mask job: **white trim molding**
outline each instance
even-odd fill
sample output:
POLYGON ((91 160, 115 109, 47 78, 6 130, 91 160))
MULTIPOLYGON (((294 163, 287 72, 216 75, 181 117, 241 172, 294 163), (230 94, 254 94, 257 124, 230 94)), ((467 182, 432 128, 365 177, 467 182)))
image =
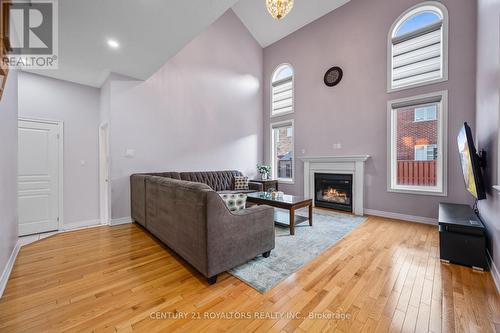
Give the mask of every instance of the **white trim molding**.
POLYGON ((111 194, 109 178, 110 172, 110 161, 109 154, 110 150, 109 143, 109 122, 104 122, 99 127, 99 187, 100 221, 101 225, 110 225, 111 207, 111 194))
POLYGON ((315 173, 320 173, 351 174, 353 177, 353 191, 352 195, 353 199, 353 212, 355 215, 362 216, 364 215, 364 165, 366 161, 370 156, 368 155, 349 155, 345 156, 315 157, 304 157, 300 158, 304 163, 304 196, 313 199, 313 206, 314 204, 314 195, 315 191, 314 186, 314 181, 315 173))
POLYGON ((401 14, 393 23, 388 33, 387 42, 387 92, 389 93, 428 85, 448 81, 449 35, 449 14, 446 6, 440 2, 436 1, 424 1, 413 6, 401 14), (440 11, 442 16, 441 41, 441 55, 442 59, 441 66, 441 77, 425 81, 422 81, 397 87, 393 87, 392 75, 393 61, 393 42, 394 34, 400 26, 403 23, 412 16, 419 12, 422 12, 430 9, 440 11))
POLYGON ((296 175, 295 174, 296 170, 295 159, 295 134, 294 119, 284 120, 285 121, 274 122, 270 124, 270 164, 272 169, 271 172, 273 178, 277 179, 279 184, 294 184, 296 175), (292 179, 277 178, 277 168, 274 164, 275 159, 274 158, 274 149, 275 151, 274 142, 274 128, 284 127, 285 126, 292 126, 292 179))
POLYGON ((123 218, 112 219, 110 224, 111 226, 115 226, 120 225, 133 223, 133 221, 131 217, 121 217, 123 218))
POLYGON ((65 224, 64 224, 61 230, 64 231, 76 230, 78 229, 87 228, 93 226, 101 225, 101 221, 98 219, 94 219, 96 220, 92 220, 73 222, 65 224))
POLYGON ((4 269, 0 278, 0 298, 1 298, 4 292, 11 273, 14 266, 15 261, 19 252, 21 245, 19 239, 16 243, 4 269))
POLYGON ((282 63, 275 67, 275 68, 272 73, 270 83, 270 118, 273 118, 280 117, 294 113, 295 105, 295 96, 294 92, 295 84, 295 70, 293 66, 289 63, 282 63), (290 111, 283 112, 273 113, 273 85, 274 77, 279 69, 283 68, 281 67, 290 67, 292 70, 292 81, 291 79, 292 85, 292 110, 290 111))
POLYGON ((411 222, 433 225, 437 226, 439 221, 435 218, 424 217, 397 213, 382 211, 370 209, 365 209, 365 214, 369 215, 387 218, 411 222))
POLYGON ((496 266, 489 251, 487 249, 487 256, 489 268, 496 287, 498 292, 500 293, 500 272, 496 266))
POLYGON ((447 196, 448 148, 448 91, 444 90, 426 94, 404 98, 388 101, 387 106, 387 185, 387 191, 392 192, 423 195, 438 196, 447 196), (397 115, 398 109, 405 107, 423 105, 432 103, 439 105, 437 117, 438 125, 438 132, 437 143, 438 151, 436 172, 437 176, 437 182, 436 186, 424 186, 402 185, 397 185, 397 115))

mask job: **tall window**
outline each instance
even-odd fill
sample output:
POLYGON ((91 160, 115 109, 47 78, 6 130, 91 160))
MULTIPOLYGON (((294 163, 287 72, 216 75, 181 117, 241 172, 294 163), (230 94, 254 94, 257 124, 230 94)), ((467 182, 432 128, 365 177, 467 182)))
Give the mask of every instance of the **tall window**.
POLYGON ((275 123, 271 125, 271 144, 272 142, 271 150, 272 168, 273 178, 275 178, 282 182, 293 182, 294 176, 294 132, 293 120, 285 121, 286 122, 275 123))
POLYGON ((390 91, 443 81, 447 79, 448 20, 446 7, 439 2, 429 1, 418 5, 403 13, 393 25, 389 35, 389 61, 388 90, 390 91))
POLYGON ((292 66, 288 64, 282 64, 276 68, 273 74, 271 84, 271 116, 279 116, 291 113, 294 111, 293 107, 294 98, 293 94, 294 86, 294 72, 292 66))
POLYGON ((389 102, 389 161, 388 190, 395 192, 418 193, 436 195, 446 195, 446 145, 447 131, 446 127, 447 121, 447 92, 445 91, 410 98, 397 100, 389 102))

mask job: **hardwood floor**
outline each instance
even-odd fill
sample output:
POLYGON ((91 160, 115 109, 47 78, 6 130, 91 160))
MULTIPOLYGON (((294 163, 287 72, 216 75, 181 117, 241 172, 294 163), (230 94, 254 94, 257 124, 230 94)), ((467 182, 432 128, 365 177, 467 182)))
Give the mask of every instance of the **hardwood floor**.
POLYGON ((137 225, 93 228, 56 235, 22 247, 4 295, 0 302, 0 332, 172 332, 176 331, 203 332, 227 331, 232 332, 314 332, 318 331, 353 332, 495 332, 500 330, 500 298, 489 273, 475 272, 468 268, 440 263, 438 256, 438 234, 437 227, 372 217, 334 246, 264 295, 228 274, 221 275, 217 284, 209 286, 202 277, 137 225), (302 314, 296 318, 287 317, 296 313, 302 314), (309 314, 322 318, 310 319, 309 314))

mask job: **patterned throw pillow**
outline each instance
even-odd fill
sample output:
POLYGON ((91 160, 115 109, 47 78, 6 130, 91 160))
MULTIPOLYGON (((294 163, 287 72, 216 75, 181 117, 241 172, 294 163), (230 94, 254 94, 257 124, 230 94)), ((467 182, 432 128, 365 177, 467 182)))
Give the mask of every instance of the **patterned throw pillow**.
POLYGON ((221 197, 230 211, 237 211, 245 209, 247 196, 246 194, 220 194, 221 197))
POLYGON ((244 176, 235 176, 234 179, 234 190, 248 190, 249 188, 249 182, 248 177, 244 176))

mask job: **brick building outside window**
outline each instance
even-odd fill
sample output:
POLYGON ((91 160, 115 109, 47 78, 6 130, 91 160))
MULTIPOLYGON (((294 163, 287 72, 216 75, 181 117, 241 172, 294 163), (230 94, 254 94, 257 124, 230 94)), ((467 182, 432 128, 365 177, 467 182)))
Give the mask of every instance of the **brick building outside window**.
POLYGON ((436 186, 436 161, 438 157, 438 135, 437 104, 421 105, 422 106, 401 108, 397 110, 397 173, 398 184, 407 185, 419 185, 436 186))

